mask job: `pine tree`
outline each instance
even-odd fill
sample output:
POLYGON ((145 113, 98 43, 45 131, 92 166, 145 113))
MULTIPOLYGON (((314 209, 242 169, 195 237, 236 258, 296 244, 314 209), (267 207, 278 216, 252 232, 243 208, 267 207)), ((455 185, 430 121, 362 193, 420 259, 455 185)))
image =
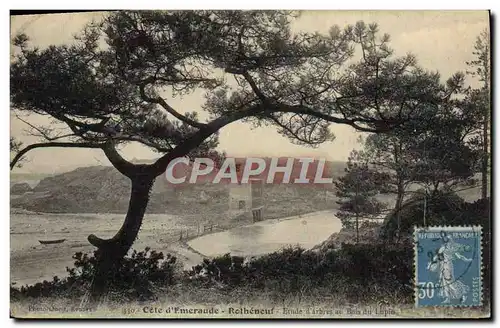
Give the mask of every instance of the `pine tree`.
POLYGON ((337 190, 336 195, 341 199, 337 202, 340 206, 339 211, 337 215, 341 220, 344 227, 349 228, 355 226, 356 234, 356 243, 359 243, 359 220, 365 218, 373 218, 379 215, 385 207, 385 204, 377 200, 375 196, 379 194, 382 174, 371 169, 366 161, 362 161, 358 153, 354 150, 349 157, 345 171, 345 175, 339 178, 335 183, 337 190))
POLYGON ((481 88, 478 90, 471 90, 471 93, 475 94, 477 97, 472 97, 479 108, 482 120, 481 134, 482 140, 482 152, 483 152, 481 164, 482 185, 481 190, 482 199, 486 199, 487 197, 488 172, 489 162, 489 141, 488 137, 489 133, 490 109, 490 56, 490 40, 488 31, 485 30, 477 37, 473 53, 476 59, 466 63, 469 66, 475 70, 467 73, 473 76, 477 77, 482 84, 481 88))

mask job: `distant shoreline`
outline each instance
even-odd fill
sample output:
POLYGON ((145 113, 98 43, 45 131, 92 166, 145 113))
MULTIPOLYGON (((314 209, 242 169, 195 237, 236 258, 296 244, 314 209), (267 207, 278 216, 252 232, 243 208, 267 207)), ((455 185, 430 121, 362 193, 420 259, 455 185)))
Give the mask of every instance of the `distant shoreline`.
POLYGON ((282 217, 265 219, 261 221, 258 221, 248 224, 231 226, 218 229, 219 230, 212 231, 198 235, 194 235, 181 241, 181 245, 189 248, 196 253, 203 256, 210 257, 195 250, 187 243, 197 238, 206 236, 212 234, 219 233, 231 230, 237 228, 241 228, 258 225, 274 224, 279 222, 284 221, 302 218, 303 216, 307 216, 312 214, 329 213, 335 210, 320 210, 318 211, 314 211, 296 215, 282 217))
MULTIPOLYGON (((180 242, 179 243, 180 246, 187 250, 205 258, 213 258, 214 256, 204 254, 192 247, 189 242, 198 238, 202 238, 208 235, 225 232, 237 228, 241 228, 253 226, 262 226, 273 225, 283 221, 286 221, 300 219, 304 217, 309 217, 321 214, 334 214, 334 210, 320 210, 301 214, 277 218, 272 218, 247 224, 228 227, 216 231, 205 233, 206 234, 195 235, 180 242)), ((319 244, 323 242, 318 242, 319 244)), ((268 254, 265 253, 261 255, 268 254)))

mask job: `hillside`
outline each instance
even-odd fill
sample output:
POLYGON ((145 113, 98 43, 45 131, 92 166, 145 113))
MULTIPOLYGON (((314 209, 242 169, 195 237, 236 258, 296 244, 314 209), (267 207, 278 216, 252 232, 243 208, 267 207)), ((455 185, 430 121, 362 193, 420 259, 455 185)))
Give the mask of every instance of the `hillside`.
POLYGON ((19 183, 13 184, 10 189, 11 194, 14 195, 21 195, 27 192, 31 192, 32 190, 31 185, 26 182, 21 182, 19 183))
MULTIPOLYGON (((122 213, 126 211, 128 205, 130 189, 130 182, 128 178, 122 175, 112 167, 94 166, 78 168, 72 171, 42 179, 34 189, 32 194, 27 194, 23 197, 18 198, 11 201, 11 206, 39 212, 86 213, 97 213, 101 212, 122 213)), ((162 198, 172 198, 168 189, 163 188, 159 178, 153 190, 150 207, 153 213, 165 213, 158 208, 160 204, 164 207, 169 202, 162 198)))
MULTIPOLYGON (((130 191, 130 181, 113 167, 97 166, 79 168, 72 171, 44 178, 38 184, 31 192, 11 199, 11 207, 36 212, 63 213, 125 213, 128 207, 130 191)), ((221 213, 228 209, 228 186, 224 184, 215 184, 207 183, 175 185, 169 184, 164 177, 159 177, 155 182, 148 207, 147 213, 163 213, 185 215, 194 215, 205 212, 221 213), (200 200, 200 196, 203 191, 209 198, 208 204, 200 200)), ((322 209, 326 207, 334 206, 335 202, 326 198, 325 186, 318 187, 299 185, 283 184, 281 185, 267 185, 264 191, 267 202, 266 218, 279 215, 274 212, 286 212, 291 215, 322 209)), ((328 162, 326 172, 342 172, 344 163, 328 162)))
POLYGON ((11 187, 16 184, 22 183, 26 183, 30 185, 31 189, 32 188, 38 184, 41 180, 49 176, 51 176, 51 174, 45 173, 20 173, 12 172, 11 170, 10 177, 10 185, 11 187))

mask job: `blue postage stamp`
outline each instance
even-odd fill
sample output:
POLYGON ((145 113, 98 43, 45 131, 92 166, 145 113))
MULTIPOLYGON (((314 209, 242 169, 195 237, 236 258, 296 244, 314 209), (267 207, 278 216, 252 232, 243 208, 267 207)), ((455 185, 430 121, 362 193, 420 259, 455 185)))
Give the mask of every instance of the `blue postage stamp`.
POLYGON ((414 232, 415 244, 415 301, 416 307, 443 306, 462 306, 469 307, 482 305, 482 271, 481 226, 448 226, 438 227, 416 227, 414 232))

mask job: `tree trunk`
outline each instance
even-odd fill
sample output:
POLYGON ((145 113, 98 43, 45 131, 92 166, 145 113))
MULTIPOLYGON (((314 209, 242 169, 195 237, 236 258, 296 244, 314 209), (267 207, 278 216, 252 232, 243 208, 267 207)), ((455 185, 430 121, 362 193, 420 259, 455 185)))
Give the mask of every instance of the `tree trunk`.
MULTIPOLYGON (((482 61, 484 77, 484 85, 483 89, 485 93, 485 97, 483 113, 483 147, 482 170, 482 187, 481 191, 483 200, 488 197, 488 175, 489 153, 489 145, 488 134, 490 115, 491 104, 490 100, 491 96, 490 81, 490 60, 489 45, 482 52, 484 57, 480 58, 482 61)), ((487 38, 483 35, 486 44, 489 44, 489 37, 487 38)))
POLYGON ((360 190, 359 181, 356 181, 355 188, 355 200, 354 204, 355 212, 355 217, 356 237, 356 245, 359 241, 359 215, 360 211, 358 202, 359 198, 360 190))
POLYGON ((489 162, 488 157, 489 157, 488 148, 488 114, 486 109, 485 111, 483 122, 483 146, 482 169, 482 186, 481 191, 483 200, 489 196, 487 191, 488 187, 488 166, 489 162))
POLYGON ((127 253, 136 239, 142 223, 149 199, 149 195, 154 182, 154 177, 142 175, 138 175, 131 178, 132 182, 131 193, 128 210, 123 225, 113 238, 106 240, 101 239, 91 234, 88 239, 94 245, 98 247, 97 254, 97 268, 91 288, 91 298, 93 302, 97 302, 107 291, 109 282, 113 277, 120 261, 127 253))
POLYGON ((395 209, 396 216, 397 222, 397 228, 396 233, 397 241, 401 240, 400 239, 401 233, 401 212, 404 194, 404 188, 402 179, 399 177, 397 177, 397 191, 395 209))
POLYGON ((401 211, 404 194, 403 176, 404 176, 402 169, 400 165, 400 158, 402 154, 402 140, 398 140, 394 147, 394 161, 397 167, 396 172, 397 195, 395 207, 395 211, 397 224, 396 237, 397 242, 399 242, 401 234, 401 211))
POLYGON ((359 215, 360 214, 356 213, 356 219, 355 217, 356 223, 355 221, 356 227, 356 243, 359 243, 359 215))

